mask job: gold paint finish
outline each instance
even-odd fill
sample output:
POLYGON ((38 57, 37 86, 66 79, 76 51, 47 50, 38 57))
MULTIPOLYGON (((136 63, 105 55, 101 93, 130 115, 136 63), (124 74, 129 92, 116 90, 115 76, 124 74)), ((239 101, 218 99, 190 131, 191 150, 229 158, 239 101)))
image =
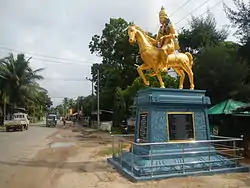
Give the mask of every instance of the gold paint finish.
POLYGON ((151 37, 139 27, 133 24, 128 27, 128 31, 129 39, 130 44, 134 44, 136 41, 139 46, 139 49, 141 57, 144 63, 136 68, 145 85, 149 86, 150 84, 146 78, 143 72, 145 70, 154 70, 149 76, 157 76, 161 88, 165 88, 165 85, 163 81, 161 76, 161 72, 166 72, 167 74, 169 68, 173 68, 174 70, 180 78, 179 85, 179 89, 183 89, 183 84, 186 72, 188 76, 190 84, 190 89, 193 90, 194 88, 194 81, 192 68, 193 64, 193 58, 191 53, 187 52, 183 53, 179 52, 178 34, 170 21, 164 8, 162 7, 159 14, 159 18, 161 26, 155 39, 151 37))

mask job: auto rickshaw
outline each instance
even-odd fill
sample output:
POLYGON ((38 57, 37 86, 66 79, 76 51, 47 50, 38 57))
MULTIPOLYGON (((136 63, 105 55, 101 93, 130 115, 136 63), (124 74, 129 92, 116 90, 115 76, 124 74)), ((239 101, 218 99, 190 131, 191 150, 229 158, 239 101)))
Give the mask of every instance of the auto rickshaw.
POLYGON ((46 118, 46 127, 55 127, 57 124, 57 116, 53 114, 49 114, 46 118))

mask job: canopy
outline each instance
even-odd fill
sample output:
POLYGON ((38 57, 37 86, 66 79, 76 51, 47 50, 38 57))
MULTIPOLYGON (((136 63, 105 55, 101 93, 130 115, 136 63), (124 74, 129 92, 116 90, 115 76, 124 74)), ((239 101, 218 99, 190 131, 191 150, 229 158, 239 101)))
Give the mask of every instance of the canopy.
POLYGON ((250 102, 249 104, 242 106, 236 109, 235 108, 235 112, 250 112, 250 102))
POLYGON ((233 114, 235 109, 240 108, 238 107, 242 107, 246 105, 247 104, 239 101, 236 101, 232 99, 228 99, 230 100, 227 100, 218 104, 217 104, 209 109, 208 112, 209 115, 224 114, 233 114))

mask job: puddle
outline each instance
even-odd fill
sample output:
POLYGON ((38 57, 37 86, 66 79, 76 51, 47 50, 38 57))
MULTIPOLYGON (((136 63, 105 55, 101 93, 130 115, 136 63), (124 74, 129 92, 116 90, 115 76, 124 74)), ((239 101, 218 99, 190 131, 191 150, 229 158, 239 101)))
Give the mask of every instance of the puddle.
POLYGON ((58 148, 69 147, 74 145, 74 143, 68 142, 58 142, 50 144, 50 147, 53 148, 58 148))
POLYGON ((81 139, 82 138, 74 137, 69 137, 65 139, 67 139, 67 140, 80 141, 81 139))
POLYGON ((73 136, 75 137, 68 136, 70 137, 67 136, 57 135, 54 137, 66 140, 79 141, 83 138, 81 137, 77 137, 73 136))
POLYGON ((57 138, 64 138, 60 135, 56 135, 57 138))

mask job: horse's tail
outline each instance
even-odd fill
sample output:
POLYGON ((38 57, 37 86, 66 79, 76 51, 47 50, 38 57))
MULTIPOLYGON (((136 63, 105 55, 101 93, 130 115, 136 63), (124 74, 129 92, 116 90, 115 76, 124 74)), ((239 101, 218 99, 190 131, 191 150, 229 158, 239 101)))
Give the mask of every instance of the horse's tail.
POLYGON ((193 57, 191 53, 187 52, 184 53, 188 56, 189 62, 189 64, 192 68, 193 64, 193 57))

